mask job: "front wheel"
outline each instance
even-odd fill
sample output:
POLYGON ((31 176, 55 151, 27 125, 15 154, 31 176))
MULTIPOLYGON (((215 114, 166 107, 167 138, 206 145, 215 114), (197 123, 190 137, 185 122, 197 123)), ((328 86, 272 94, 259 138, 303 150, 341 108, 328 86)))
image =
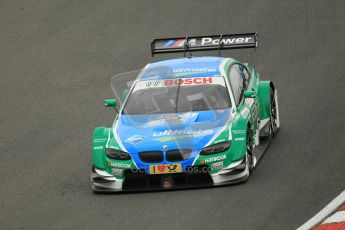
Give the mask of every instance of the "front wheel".
POLYGON ((279 124, 279 115, 278 104, 277 91, 271 88, 270 91, 270 128, 269 133, 270 131, 270 135, 273 139, 275 137, 278 130, 279 124))

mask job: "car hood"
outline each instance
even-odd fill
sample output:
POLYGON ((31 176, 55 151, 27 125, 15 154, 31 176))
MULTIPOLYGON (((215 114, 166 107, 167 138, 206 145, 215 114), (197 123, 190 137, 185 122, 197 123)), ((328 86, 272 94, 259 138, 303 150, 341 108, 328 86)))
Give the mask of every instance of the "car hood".
POLYGON ((120 115, 114 127, 114 133, 117 137, 117 140, 120 141, 125 151, 129 152, 134 160, 138 163, 140 161, 137 156, 137 153, 144 151, 150 151, 154 150, 165 151, 173 149, 192 149, 193 151, 190 161, 192 161, 204 146, 208 144, 213 137, 231 120, 231 108, 223 110, 212 110, 195 112, 177 113, 154 114, 136 115, 120 115))

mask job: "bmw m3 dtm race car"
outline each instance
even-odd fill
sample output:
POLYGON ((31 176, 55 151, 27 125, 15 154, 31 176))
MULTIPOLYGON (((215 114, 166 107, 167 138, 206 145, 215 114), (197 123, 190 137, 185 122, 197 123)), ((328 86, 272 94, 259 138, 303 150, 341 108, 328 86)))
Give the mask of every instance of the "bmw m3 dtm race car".
MULTIPOLYGON (((148 64, 144 69, 115 76, 112 80, 112 87, 115 92, 115 99, 105 99, 105 106, 114 107, 116 111, 115 121, 111 127, 97 127, 94 131, 92 141, 92 167, 91 178, 93 192, 115 192, 166 189, 221 185, 246 181, 279 128, 279 115, 277 91, 272 82, 261 80, 257 71, 249 64, 240 62, 232 58, 216 57, 186 57, 159 61, 148 64)), ((247 48, 254 48, 258 46, 257 33, 180 38, 154 39, 151 45, 152 54, 163 53, 182 52, 186 53, 196 51, 247 48)))

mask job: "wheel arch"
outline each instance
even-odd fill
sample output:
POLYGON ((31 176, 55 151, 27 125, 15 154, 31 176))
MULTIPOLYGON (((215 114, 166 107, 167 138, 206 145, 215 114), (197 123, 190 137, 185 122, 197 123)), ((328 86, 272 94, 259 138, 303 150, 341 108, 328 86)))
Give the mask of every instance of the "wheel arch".
POLYGON ((246 153, 246 144, 247 130, 248 126, 253 132, 250 122, 250 121, 242 117, 241 117, 233 121, 231 133, 232 131, 232 136, 231 153, 233 157, 233 160, 241 159, 241 158, 245 157, 246 153))
POLYGON ((111 130, 110 128, 102 127, 96 127, 94 130, 92 140, 92 164, 96 167, 102 169, 106 168, 105 161, 104 156, 105 158, 105 151, 106 145, 108 141, 110 132, 111 130))
POLYGON ((275 88, 273 82, 269 81, 261 81, 259 82, 258 91, 258 98, 260 105, 260 118, 261 120, 269 118, 271 112, 270 111, 270 102, 271 104, 270 97, 270 92, 271 88, 274 92, 275 90, 275 88))

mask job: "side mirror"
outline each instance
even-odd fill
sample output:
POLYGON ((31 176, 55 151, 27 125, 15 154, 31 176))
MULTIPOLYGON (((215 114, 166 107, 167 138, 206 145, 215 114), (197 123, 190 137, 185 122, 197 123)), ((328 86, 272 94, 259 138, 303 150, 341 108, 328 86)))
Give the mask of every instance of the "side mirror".
POLYGON ((104 101, 104 105, 107 107, 113 107, 118 114, 118 110, 116 108, 116 99, 105 99, 104 101))
POLYGON ((107 107, 116 107, 116 99, 105 99, 104 101, 104 105, 107 107))
POLYGON ((256 92, 254 91, 245 91, 244 94, 244 98, 255 98, 256 96, 256 92))

